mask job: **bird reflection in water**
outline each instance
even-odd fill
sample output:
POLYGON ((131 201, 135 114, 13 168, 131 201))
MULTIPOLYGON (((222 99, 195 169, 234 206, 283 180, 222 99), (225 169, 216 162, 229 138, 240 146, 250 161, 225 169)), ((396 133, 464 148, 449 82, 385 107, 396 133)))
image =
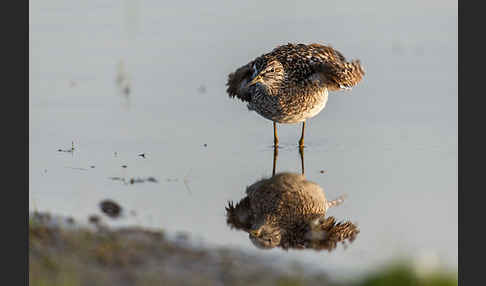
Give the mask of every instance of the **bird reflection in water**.
POLYGON ((338 222, 331 216, 326 217, 327 211, 331 208, 337 206, 343 202, 343 196, 333 200, 327 200, 323 189, 316 183, 306 180, 304 173, 303 149, 300 148, 302 174, 283 172, 275 174, 278 149, 274 148, 273 177, 257 181, 246 189, 246 196, 237 203, 229 202, 226 208, 226 217, 228 226, 249 233, 249 239, 257 248, 268 249, 279 247, 286 250, 291 249, 305 249, 326 250, 330 251, 336 248, 339 242, 344 244, 354 241, 359 232, 358 227, 350 221, 338 222))

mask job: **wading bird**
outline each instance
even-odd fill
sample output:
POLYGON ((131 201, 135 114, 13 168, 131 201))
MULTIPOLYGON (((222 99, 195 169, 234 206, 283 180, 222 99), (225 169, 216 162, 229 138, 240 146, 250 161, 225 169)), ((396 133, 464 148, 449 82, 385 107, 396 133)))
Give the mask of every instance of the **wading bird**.
POLYGON ((302 131, 299 143, 301 149, 304 145, 305 120, 318 114, 326 105, 328 98, 328 91, 334 91, 344 89, 350 89, 360 81, 364 75, 364 70, 358 59, 348 62, 340 52, 328 46, 317 44, 289 44, 279 46, 272 51, 259 57, 239 68, 228 76, 227 86, 227 92, 231 98, 236 97, 241 100, 248 103, 248 109, 253 110, 265 118, 273 121, 274 133, 274 146, 278 146, 277 123, 297 123, 302 122, 302 131))

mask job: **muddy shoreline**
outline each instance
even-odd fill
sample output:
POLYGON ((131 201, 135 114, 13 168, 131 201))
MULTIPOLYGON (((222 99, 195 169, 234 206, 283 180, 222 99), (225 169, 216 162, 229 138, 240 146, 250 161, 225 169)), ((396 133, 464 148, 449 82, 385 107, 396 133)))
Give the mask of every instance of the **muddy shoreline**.
POLYGON ((342 285, 330 281, 324 274, 308 276, 296 269, 277 269, 257 257, 251 256, 239 251, 224 248, 210 249, 195 248, 190 245, 169 240, 163 230, 152 230, 136 227, 125 227, 113 229, 104 225, 78 226, 71 218, 60 222, 60 217, 54 218, 47 214, 36 213, 29 216, 29 271, 30 285, 317 285, 342 285))
POLYGON ((169 239, 165 231, 134 227, 111 228, 98 221, 87 225, 78 224, 71 218, 53 216, 47 213, 34 212, 29 215, 29 285, 94 285, 231 285, 368 285, 393 285, 398 281, 403 285, 457 285, 457 277, 448 273, 438 273, 425 278, 420 278, 406 265, 397 265, 371 274, 360 281, 337 282, 330 279, 326 273, 318 273, 307 271, 298 264, 281 267, 275 267, 260 257, 249 255, 241 251, 225 248, 210 248, 192 247, 190 241, 179 242, 169 239))

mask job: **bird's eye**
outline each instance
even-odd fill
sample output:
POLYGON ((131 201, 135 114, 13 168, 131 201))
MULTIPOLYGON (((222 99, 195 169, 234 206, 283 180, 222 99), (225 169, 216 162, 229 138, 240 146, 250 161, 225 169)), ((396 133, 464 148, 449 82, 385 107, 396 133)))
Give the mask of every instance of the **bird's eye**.
POLYGON ((272 68, 268 71, 272 73, 275 71, 274 68, 272 68))

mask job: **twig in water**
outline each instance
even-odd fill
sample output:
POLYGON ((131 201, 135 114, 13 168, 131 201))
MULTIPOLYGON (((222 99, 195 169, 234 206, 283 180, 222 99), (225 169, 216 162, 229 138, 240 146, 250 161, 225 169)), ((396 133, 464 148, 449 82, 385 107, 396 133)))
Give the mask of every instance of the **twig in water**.
POLYGON ((183 182, 186 188, 190 195, 191 194, 192 196, 192 192, 189 186, 189 181, 188 177, 190 172, 191 172, 191 168, 185 176, 184 175, 183 182))

